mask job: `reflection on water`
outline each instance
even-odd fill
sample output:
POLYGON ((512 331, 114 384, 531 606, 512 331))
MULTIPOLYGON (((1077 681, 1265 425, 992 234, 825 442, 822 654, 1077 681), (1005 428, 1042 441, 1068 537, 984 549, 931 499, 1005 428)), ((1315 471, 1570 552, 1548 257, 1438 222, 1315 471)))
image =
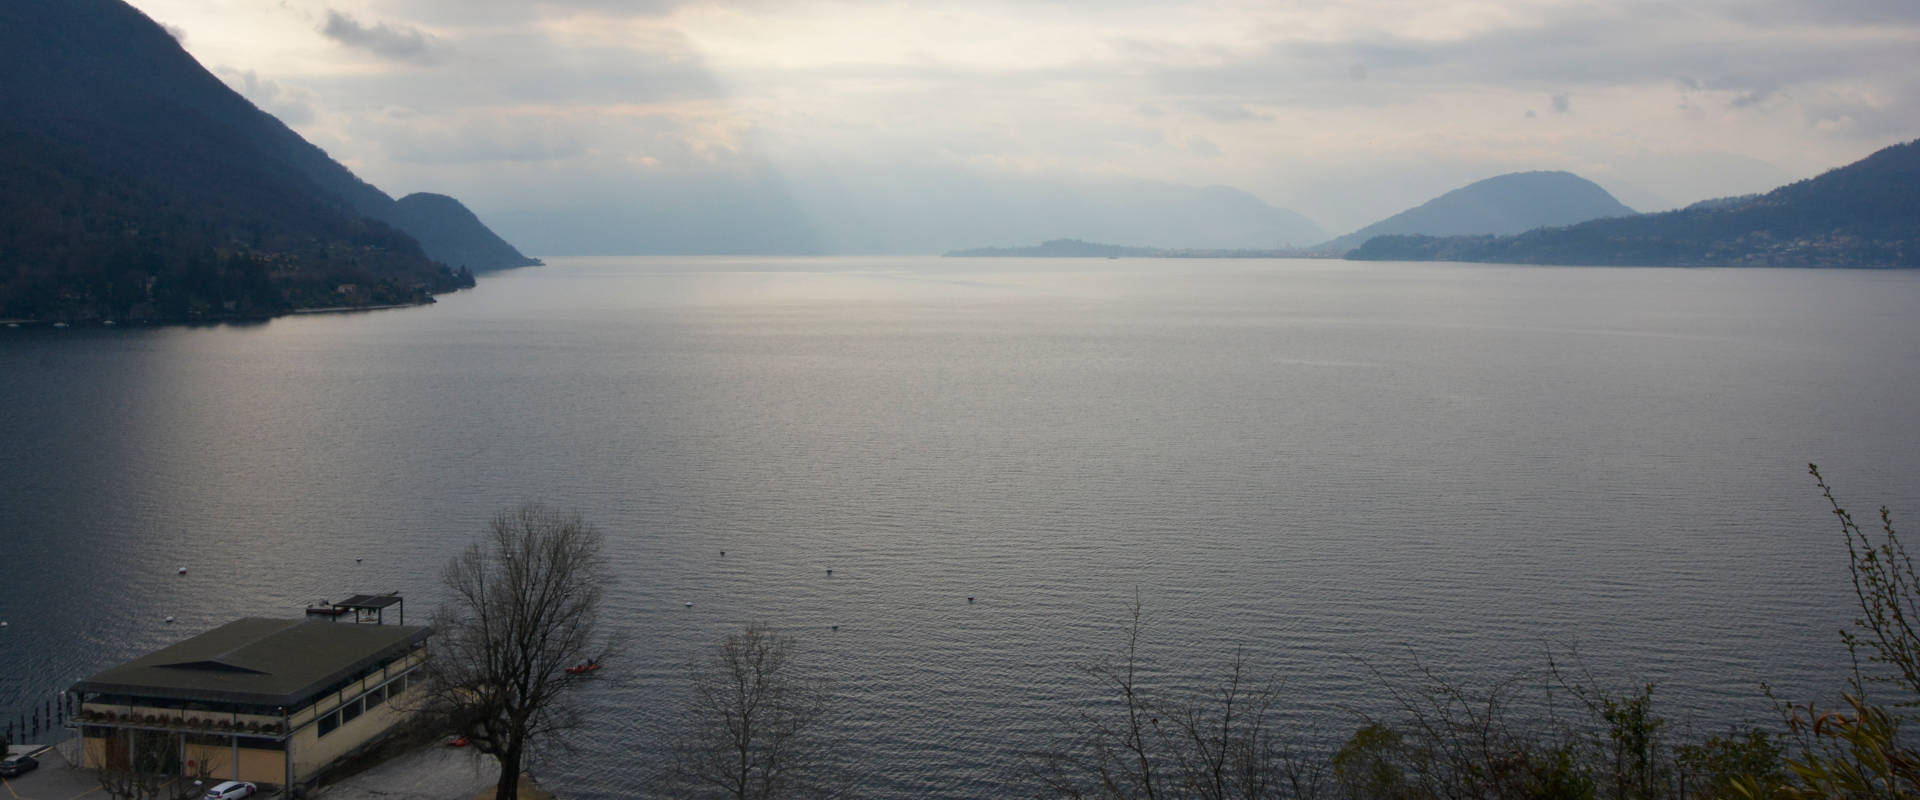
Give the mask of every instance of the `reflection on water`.
POLYGON ((1835 687, 1844 663, 1833 633, 1847 618, 1844 555, 1803 469, 1818 460, 1855 504, 1910 508, 1916 495, 1917 277, 1905 273, 1571 269, 1304 262, 871 259, 576 259, 498 276, 429 308, 274 320, 267 326, 6 332, 0 339, 0 564, 0 713, 113 662, 244 614, 285 615, 322 596, 397 590, 431 608, 440 567, 499 509, 529 498, 580 510, 609 532, 619 578, 608 612, 637 644, 595 689, 605 709, 580 751, 543 771, 568 797, 625 797, 674 722, 684 661, 747 619, 789 630, 845 693, 845 730, 875 796, 1003 794, 1006 763, 1091 688, 1076 670, 1114 648, 1136 592, 1148 610, 1150 674, 1170 682, 1215 669, 1237 645, 1286 677, 1293 729, 1326 738, 1378 703, 1359 662, 1415 658, 1470 677, 1540 666, 1546 647, 1575 643, 1600 672, 1660 682, 1660 698, 1701 726, 1768 714, 1755 689, 1764 678, 1791 697, 1835 687))

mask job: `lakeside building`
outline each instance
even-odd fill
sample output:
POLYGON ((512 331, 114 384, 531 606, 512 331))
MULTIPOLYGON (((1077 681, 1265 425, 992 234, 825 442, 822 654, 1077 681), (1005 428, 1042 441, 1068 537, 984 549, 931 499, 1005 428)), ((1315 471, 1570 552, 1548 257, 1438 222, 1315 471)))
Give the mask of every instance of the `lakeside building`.
POLYGON ((82 763, 84 767, 291 786, 310 782, 345 757, 378 740, 410 717, 411 698, 428 652, 429 627, 341 622, 325 617, 304 619, 245 618, 229 623, 82 680, 70 689, 81 701, 72 722, 82 733, 82 763))

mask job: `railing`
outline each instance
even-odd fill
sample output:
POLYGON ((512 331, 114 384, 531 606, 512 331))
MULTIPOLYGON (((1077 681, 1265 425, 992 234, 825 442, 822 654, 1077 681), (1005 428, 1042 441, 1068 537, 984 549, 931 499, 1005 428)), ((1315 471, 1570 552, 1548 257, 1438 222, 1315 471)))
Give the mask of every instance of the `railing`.
POLYGON ((242 719, 235 715, 220 715, 213 712, 182 712, 152 713, 151 709, 144 713, 136 710, 129 713, 83 708, 69 716, 73 722, 80 725, 93 725, 202 733, 217 733, 275 738, 287 733, 287 727, 282 720, 253 717, 242 719))
POLYGON ((79 700, 63 691, 38 703, 30 704, 13 720, 7 720, 1 728, 7 741, 17 743, 45 743, 44 739, 52 737, 57 741, 71 735, 66 726, 66 722, 74 717, 79 700))

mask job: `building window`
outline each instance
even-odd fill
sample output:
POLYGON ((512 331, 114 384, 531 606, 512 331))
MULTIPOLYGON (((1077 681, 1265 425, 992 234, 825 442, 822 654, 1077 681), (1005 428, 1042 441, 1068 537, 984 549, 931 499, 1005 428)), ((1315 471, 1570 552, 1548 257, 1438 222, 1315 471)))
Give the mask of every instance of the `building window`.
POLYGON ((339 712, 342 725, 343 723, 350 722, 359 716, 363 710, 362 700, 358 698, 354 700, 344 705, 339 712))
POLYGON ((371 709, 380 705, 386 700, 387 688, 383 686, 374 689, 368 692, 365 696, 365 705, 367 709, 371 709))
POLYGON ((270 751, 284 751, 286 746, 284 742, 275 739, 254 737, 238 737, 237 746, 243 749, 270 751))
POLYGON ((336 711, 335 713, 330 713, 320 718, 318 724, 318 736, 324 737, 332 732, 339 727, 341 721, 339 715, 336 711))

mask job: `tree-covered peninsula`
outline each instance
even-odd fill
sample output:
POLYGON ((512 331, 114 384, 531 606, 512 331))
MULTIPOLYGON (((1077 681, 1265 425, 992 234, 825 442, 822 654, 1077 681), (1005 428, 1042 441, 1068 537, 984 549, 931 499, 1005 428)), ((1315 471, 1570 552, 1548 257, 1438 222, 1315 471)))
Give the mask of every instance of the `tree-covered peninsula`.
POLYGON ((17 0, 0 5, 0 94, 7 106, 0 118, 0 320, 80 322, 115 320, 180 321, 263 317, 298 309, 429 303, 433 294, 473 285, 473 271, 533 262, 496 239, 470 247, 478 221, 448 197, 398 204, 204 70, 163 27, 120 0, 17 0))
POLYGON ((1511 236, 1378 236, 1347 254, 1355 260, 1427 260, 1572 265, 1859 267, 1920 267, 1920 140, 1889 147, 1853 164, 1755 196, 1703 203, 1664 213, 1594 220, 1566 227, 1542 228, 1511 236))

